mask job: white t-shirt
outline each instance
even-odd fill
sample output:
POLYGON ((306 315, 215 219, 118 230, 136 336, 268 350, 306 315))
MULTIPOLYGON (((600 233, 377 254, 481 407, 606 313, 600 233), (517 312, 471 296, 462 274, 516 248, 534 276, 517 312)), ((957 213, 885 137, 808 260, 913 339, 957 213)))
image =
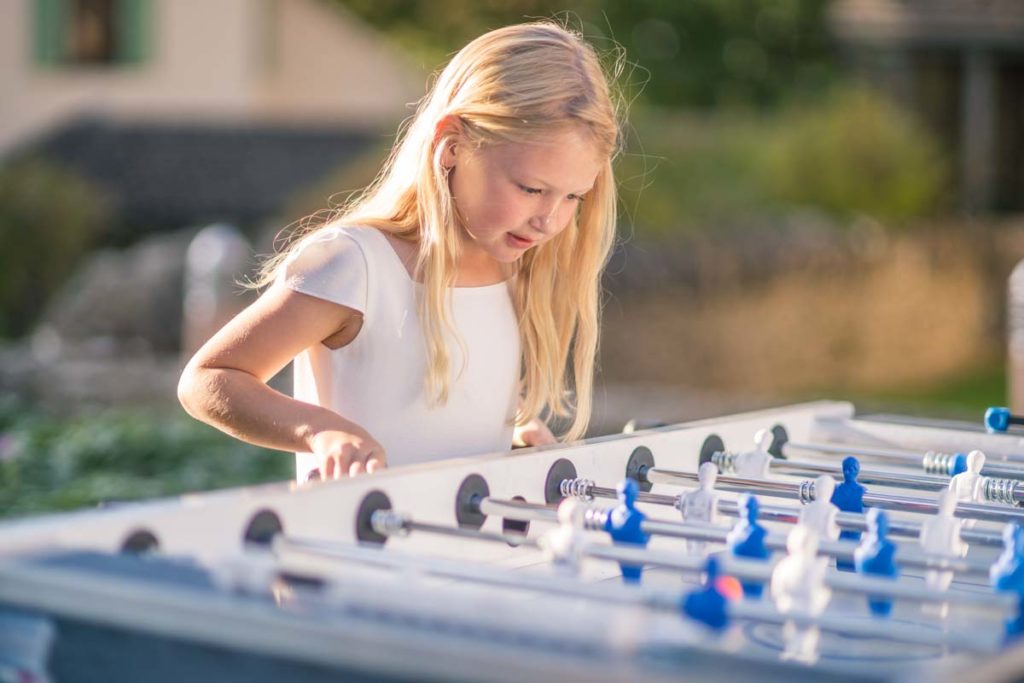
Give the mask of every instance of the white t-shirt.
MULTIPOLYGON (((416 299, 422 285, 413 280, 386 237, 375 228, 327 227, 307 238, 304 245, 287 259, 278 278, 290 289, 353 308, 363 313, 363 324, 354 342, 334 350, 318 342, 294 358, 294 398, 323 406, 362 426, 384 447, 391 467, 455 457, 510 450, 520 364, 520 344, 517 320, 507 282, 487 286, 452 288, 450 305, 453 324, 462 336, 468 356, 463 370, 461 349, 455 339, 447 339, 451 373, 447 404, 429 408, 425 385, 426 350, 416 299)), ((297 479, 303 482, 318 464, 311 453, 296 453, 297 479)))

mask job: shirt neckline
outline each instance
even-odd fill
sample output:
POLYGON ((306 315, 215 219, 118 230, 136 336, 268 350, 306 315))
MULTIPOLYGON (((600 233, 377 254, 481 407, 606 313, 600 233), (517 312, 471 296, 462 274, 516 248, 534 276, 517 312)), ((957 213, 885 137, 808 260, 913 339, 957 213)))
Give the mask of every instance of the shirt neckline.
MULTIPOLYGON (((396 264, 409 283, 416 287, 423 288, 423 283, 413 279, 401 258, 390 242, 380 229, 373 227, 368 227, 364 229, 377 234, 386 249, 390 254, 394 264, 396 264)), ((453 286, 450 289, 460 292, 466 292, 489 291, 501 287, 507 288, 511 280, 510 279, 487 285, 469 286, 453 286)))

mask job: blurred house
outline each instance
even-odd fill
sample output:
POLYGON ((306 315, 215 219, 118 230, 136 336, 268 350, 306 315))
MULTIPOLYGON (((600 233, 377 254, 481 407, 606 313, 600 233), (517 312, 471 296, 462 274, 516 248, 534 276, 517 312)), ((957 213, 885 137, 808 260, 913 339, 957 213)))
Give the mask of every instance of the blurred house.
POLYGON ((852 64, 872 80, 882 84, 917 111, 927 121, 956 156, 959 171, 957 185, 960 206, 967 213, 1024 210, 1024 0, 838 0, 831 6, 831 24, 852 64))
POLYGON ((273 213, 288 197, 335 169, 410 113, 407 105, 422 96, 422 71, 356 18, 322 0, 5 0, 0 10, 0 161, 35 154, 68 166, 112 195, 121 222, 133 229, 161 229, 218 220, 252 226, 273 213))

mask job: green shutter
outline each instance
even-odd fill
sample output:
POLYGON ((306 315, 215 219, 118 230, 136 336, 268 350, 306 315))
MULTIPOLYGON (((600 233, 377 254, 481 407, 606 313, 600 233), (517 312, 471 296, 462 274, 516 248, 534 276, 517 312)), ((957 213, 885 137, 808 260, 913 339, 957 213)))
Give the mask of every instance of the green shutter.
POLYGON ((58 64, 65 56, 65 41, 66 37, 68 8, 67 0, 34 0, 34 50, 36 62, 40 64, 58 64))
POLYGON ((115 4, 116 20, 117 61, 125 63, 140 63, 149 56, 151 0, 121 0, 115 4))

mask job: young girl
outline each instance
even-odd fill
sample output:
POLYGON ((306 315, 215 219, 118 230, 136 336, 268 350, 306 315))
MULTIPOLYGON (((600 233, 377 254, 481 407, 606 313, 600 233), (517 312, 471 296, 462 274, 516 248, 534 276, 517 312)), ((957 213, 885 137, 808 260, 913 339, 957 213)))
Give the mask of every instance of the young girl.
POLYGON ((262 296, 209 340, 185 367, 177 390, 182 405, 193 416, 247 442, 297 453, 297 477, 340 478, 379 468, 555 442, 541 415, 573 417, 565 439, 581 438, 588 424, 599 326, 599 279, 615 235, 616 201, 611 161, 620 144, 618 113, 595 50, 579 36, 550 22, 508 26, 478 37, 458 53, 439 76, 373 184, 327 223, 314 229, 265 264, 256 285, 269 286, 262 296), (294 399, 276 392, 265 383, 294 358, 294 399))

